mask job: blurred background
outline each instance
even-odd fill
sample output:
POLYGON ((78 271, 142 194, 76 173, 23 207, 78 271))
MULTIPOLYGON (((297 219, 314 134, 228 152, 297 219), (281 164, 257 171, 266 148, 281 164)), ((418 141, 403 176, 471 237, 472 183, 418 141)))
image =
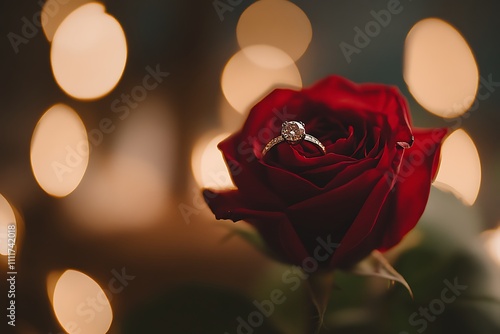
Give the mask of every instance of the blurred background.
MULTIPOLYGON (((15 298, 15 327, 10 326, 3 310, 0 333, 304 333, 310 320, 304 312, 305 286, 291 292, 281 277, 289 267, 269 260, 239 237, 228 237, 232 223, 217 222, 201 198, 200 187, 225 188, 233 186, 215 144, 240 127, 252 105, 276 87, 305 88, 329 74, 339 74, 357 82, 378 82, 397 86, 408 99, 415 127, 450 127, 451 134, 443 145, 442 162, 426 211, 417 229, 387 256, 414 289, 413 301, 402 286, 389 286, 385 280, 339 273, 325 320, 324 333, 500 333, 500 232, 499 226, 500 160, 498 137, 500 90, 499 4, 492 0, 466 1, 301 1, 269 0, 145 1, 27 0, 2 2, 0 11, 3 40, 1 44, 2 103, 0 107, 0 294, 4 311, 15 298), (256 302, 267 300, 277 286, 287 292, 285 301, 268 316, 250 318, 256 302), (13 224, 16 232, 15 297, 8 297, 8 240, 13 224), (461 287, 452 303, 443 298, 443 291, 457 281, 461 287)), ((240 228, 251 233, 244 222, 240 228)))

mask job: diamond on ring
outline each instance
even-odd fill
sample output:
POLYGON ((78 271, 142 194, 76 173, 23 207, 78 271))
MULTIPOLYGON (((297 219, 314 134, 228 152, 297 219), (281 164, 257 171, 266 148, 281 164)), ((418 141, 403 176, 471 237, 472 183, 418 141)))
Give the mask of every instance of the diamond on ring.
POLYGON ((285 121, 282 125, 281 134, 286 141, 290 144, 294 145, 300 143, 305 137, 305 128, 304 123, 295 121, 285 121))
POLYGON ((270 149, 276 145, 285 141, 291 145, 295 145, 300 143, 305 140, 310 142, 314 144, 320 148, 323 154, 326 153, 324 145, 316 138, 311 135, 306 133, 305 129, 305 125, 303 122, 295 121, 286 121, 282 123, 281 135, 272 139, 264 148, 262 151, 262 156, 264 156, 270 149))

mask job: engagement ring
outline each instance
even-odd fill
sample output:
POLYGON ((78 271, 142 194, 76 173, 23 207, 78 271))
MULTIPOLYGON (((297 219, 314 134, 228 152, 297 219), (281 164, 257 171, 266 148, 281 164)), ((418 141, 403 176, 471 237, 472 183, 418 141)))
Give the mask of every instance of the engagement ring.
POLYGON ((322 153, 324 154, 326 153, 324 145, 315 137, 306 133, 304 123, 296 121, 286 121, 282 124, 281 135, 272 139, 264 148, 262 152, 263 157, 270 149, 276 145, 285 141, 291 145, 295 145, 300 143, 305 140, 314 144, 320 148, 322 153))

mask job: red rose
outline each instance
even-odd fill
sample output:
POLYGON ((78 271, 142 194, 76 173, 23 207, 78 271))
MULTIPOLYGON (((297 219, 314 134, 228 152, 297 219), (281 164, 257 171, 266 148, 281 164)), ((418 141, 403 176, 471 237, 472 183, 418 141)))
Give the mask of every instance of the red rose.
POLYGON ((218 146, 225 158, 237 190, 220 191, 204 190, 205 200, 218 219, 245 220, 257 229, 268 246, 281 260, 298 265, 309 257, 317 257, 318 237, 334 248, 333 254, 320 264, 324 269, 350 266, 376 250, 385 250, 395 245, 416 225, 426 206, 432 181, 437 169, 441 142, 447 131, 443 129, 411 129, 411 121, 406 101, 397 88, 379 84, 355 84, 341 77, 331 76, 311 87, 300 91, 277 89, 253 107, 242 129, 223 141, 218 146), (326 154, 316 145, 307 141, 292 145, 285 141, 274 146, 263 157, 262 150, 271 139, 280 135, 282 121, 303 121, 307 133, 315 137, 325 146, 326 154))

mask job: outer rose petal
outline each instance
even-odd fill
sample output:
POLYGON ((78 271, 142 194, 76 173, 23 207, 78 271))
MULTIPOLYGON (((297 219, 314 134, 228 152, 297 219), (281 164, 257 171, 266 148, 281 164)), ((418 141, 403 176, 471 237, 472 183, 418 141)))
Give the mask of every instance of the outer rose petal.
POLYGON ((416 141, 413 147, 405 152, 403 162, 396 182, 395 189, 391 194, 385 206, 392 207, 391 213, 381 218, 386 220, 391 223, 386 226, 381 245, 376 246, 382 250, 392 247, 400 241, 417 223, 423 213, 427 203, 430 191, 430 186, 436 175, 440 159, 441 142, 447 133, 447 129, 415 129, 414 132, 416 141), (407 168, 409 168, 406 173, 402 172, 407 168))
MULTIPOLYGON (((391 188, 391 184, 387 182, 383 176, 378 179, 378 181, 344 237, 341 241, 339 247, 334 254, 330 262, 330 268, 347 266, 351 264, 347 259, 346 254, 349 258, 359 252, 359 248, 358 246, 363 240, 369 236, 376 223, 381 208, 391 188)), ((362 258, 370 253, 366 254, 362 254, 362 258)))
POLYGON ((284 213, 280 212, 264 211, 255 210, 247 208, 240 196, 237 190, 229 191, 216 191, 204 190, 203 193, 205 200, 218 219, 230 219, 234 221, 245 220, 254 226, 259 232, 269 248, 275 252, 279 259, 285 262, 290 262, 298 264, 309 255, 308 254, 297 233, 284 213))
POLYGON ((410 118, 407 105, 399 90, 395 87, 385 86, 378 84, 363 84, 359 85, 339 76, 330 76, 319 82, 315 85, 306 90, 307 96, 313 100, 324 103, 333 110, 347 110, 359 113, 373 112, 383 114, 387 116, 390 125, 395 134, 396 141, 405 142, 412 142, 412 134, 410 126, 410 118))
POLYGON ((406 234, 415 227, 424 211, 429 195, 431 183, 436 175, 439 163, 441 144, 442 140, 447 133, 447 129, 414 129, 415 143, 412 148, 405 150, 401 167, 401 175, 392 180, 395 184, 394 189, 390 192, 373 229, 367 237, 351 251, 344 254, 335 253, 340 257, 339 261, 348 265, 353 264, 369 254, 372 250, 377 249, 384 251, 398 244, 406 234), (424 160, 417 160, 423 156, 424 160))
MULTIPOLYGON (((250 137, 254 137, 259 145, 261 150, 268 143, 260 141, 267 133, 263 133, 263 129, 270 129, 275 132, 271 136, 279 135, 282 122, 286 120, 292 120, 297 117, 304 101, 301 99, 292 99, 301 93, 290 89, 276 89, 254 106, 250 112, 248 118, 242 128, 239 132, 242 136, 244 140, 250 137)), ((261 157, 260 154, 256 156, 261 157)))
POLYGON ((218 146, 224 156, 233 181, 240 191, 241 196, 248 195, 245 200, 254 206, 261 205, 264 207, 272 207, 277 210, 285 207, 283 199, 273 192, 268 185, 267 179, 265 175, 266 172, 264 166, 258 162, 256 157, 249 151, 248 143, 241 139, 241 135, 238 133, 223 140, 218 146), (255 196, 256 192, 260 196, 255 196))

